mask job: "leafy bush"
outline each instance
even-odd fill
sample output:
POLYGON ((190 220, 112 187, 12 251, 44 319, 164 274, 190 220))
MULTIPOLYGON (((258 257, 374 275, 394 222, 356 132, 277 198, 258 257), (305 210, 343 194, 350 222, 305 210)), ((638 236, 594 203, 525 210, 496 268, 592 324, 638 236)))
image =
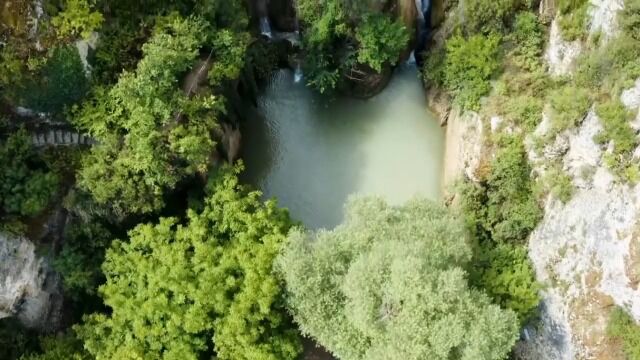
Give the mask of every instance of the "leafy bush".
POLYGON ((86 223, 80 221, 77 219, 65 228, 65 241, 61 251, 54 260, 54 268, 61 274, 66 295, 77 300, 84 294, 95 295, 98 286, 102 281, 104 276, 100 267, 104 259, 105 249, 111 241, 112 235, 105 227, 95 221, 86 223))
POLYGON ((399 207, 391 207, 379 199, 365 198, 350 201, 346 208, 345 222, 332 230, 307 234, 299 229, 291 232, 285 249, 277 264, 285 279, 290 310, 304 333, 309 334, 338 358, 354 360, 365 359, 427 359, 436 360, 459 359, 504 359, 517 337, 518 326, 515 314, 492 304, 484 293, 469 288, 464 270, 471 257, 471 250, 465 238, 462 224, 444 208, 429 201, 417 199, 399 207))
POLYGON ((551 105, 551 124, 550 137, 565 130, 573 128, 580 124, 584 119, 587 114, 591 104, 590 94, 588 90, 571 85, 567 85, 553 91, 549 94, 548 99, 551 105))
POLYGON ((447 90, 453 94, 456 103, 464 109, 477 110, 480 106, 480 98, 488 93, 491 88, 489 80, 500 66, 499 56, 499 46, 501 39, 498 35, 493 34, 488 36, 474 35, 467 39, 459 35, 455 35, 446 42, 444 54, 436 55, 436 59, 426 62, 424 70, 425 80, 437 84, 442 84, 447 90))
POLYGON ((323 92, 328 92, 345 83, 348 75, 358 63, 367 65, 375 71, 379 72, 388 64, 395 64, 401 53, 406 47, 409 37, 409 32, 401 22, 396 20, 388 13, 374 10, 380 6, 377 0, 354 1, 340 0, 317 1, 313 0, 299 0, 297 8, 300 19, 306 26, 303 35, 303 47, 306 53, 305 64, 305 76, 309 85, 323 92))
POLYGON ((535 227, 542 216, 542 212, 533 192, 533 186, 530 176, 531 170, 527 160, 527 156, 521 138, 517 136, 506 136, 500 140, 500 147, 496 152, 495 157, 491 163, 491 171, 487 181, 487 207, 486 224, 491 233, 491 238, 498 242, 523 242, 535 227))
POLYGON ((369 65, 370 67, 378 72, 382 71, 383 65, 388 64, 395 65, 399 56, 400 52, 406 48, 409 38, 409 34, 404 24, 398 21, 393 21, 386 16, 375 14, 377 15, 369 15, 364 18, 362 24, 357 28, 355 36, 359 44, 357 59, 360 63, 369 65))
POLYGON ((616 100, 596 105, 596 112, 601 120, 603 127, 602 132, 597 135, 596 140, 601 143, 608 141, 613 141, 613 151, 617 154, 629 154, 634 150, 637 145, 636 136, 636 132, 631 126, 630 122, 635 114, 627 109, 623 103, 619 100, 616 100))
POLYGON ((40 342, 41 352, 31 352, 26 355, 21 357, 20 360, 92 360, 92 357, 84 350, 82 342, 77 339, 73 333, 69 333, 60 335, 41 337, 40 342))
POLYGON ((529 176, 530 172, 521 138, 510 136, 499 140, 500 148, 491 164, 491 172, 485 184, 475 184, 467 181, 460 184, 461 206, 466 226, 472 235, 474 246, 474 257, 471 263, 471 280, 474 285, 485 290, 495 302, 517 313, 521 324, 533 318, 539 301, 538 293, 540 286, 536 281, 532 266, 527 256, 526 245, 523 244, 542 216, 542 212, 534 197, 533 186, 529 176))
POLYGON ((238 78, 245 63, 245 53, 250 39, 248 33, 237 33, 227 30, 219 30, 215 35, 213 39, 214 61, 208 75, 209 82, 213 86, 219 86, 223 80, 230 80, 238 78))
POLYGON ((515 63, 524 70, 531 71, 537 70, 542 66, 541 57, 544 41, 544 35, 543 28, 537 16, 531 12, 521 12, 516 17, 513 32, 508 37, 510 41, 515 45, 514 49, 511 53, 515 63))
POLYGON ((565 203, 570 200, 575 190, 571 177, 557 164, 553 164, 547 171, 542 181, 543 184, 550 193, 556 198, 565 203))
POLYGON ((516 12, 527 5, 525 1, 519 0, 496 0, 492 1, 480 0, 467 0, 460 2, 461 14, 461 26, 465 29, 466 33, 471 34, 481 33, 488 34, 492 32, 505 30, 505 23, 513 18, 516 12))
POLYGON ((612 312, 608 323, 607 332, 608 336, 621 340, 623 344, 623 350, 629 360, 635 360, 640 359, 640 327, 626 311, 618 307, 616 307, 612 312))
POLYGON ((51 19, 52 24, 57 28, 58 33, 60 37, 75 36, 80 36, 83 38, 87 38, 102 25, 104 18, 101 13, 95 11, 91 11, 92 0, 65 0, 64 10, 51 19))
POLYGON ((471 281, 477 286, 485 290, 495 303, 499 304, 504 308, 511 309, 517 314, 521 324, 525 323, 536 315, 536 310, 540 300, 538 292, 541 288, 540 284, 535 281, 535 274, 531 263, 529 259, 526 246, 505 243, 494 245, 489 242, 484 242, 478 245, 472 262, 471 281))
POLYGON ((544 105, 542 98, 525 95, 520 95, 522 96, 509 97, 505 105, 504 110, 506 118, 523 129, 527 133, 531 133, 539 124, 542 118, 542 113, 544 105))
POLYGON ((586 34, 586 30, 589 2, 588 0, 560 0, 558 3, 558 7, 560 14, 559 25, 565 40, 572 41, 581 38, 586 34))
POLYGON ((636 79, 640 76, 640 64, 637 60, 640 56, 640 40, 635 39, 625 34, 622 34, 610 40, 604 45, 595 50, 586 53, 578 62, 575 74, 575 82, 578 86, 591 89, 595 94, 608 93, 612 96, 617 96, 622 90, 631 86, 636 79))
POLYGON ((93 135, 99 142, 83 160, 78 176, 80 187, 90 192, 99 204, 108 204, 120 214, 147 213, 160 209, 163 205, 163 193, 177 184, 179 180, 189 175, 206 170, 214 144, 210 134, 217 124, 217 116, 222 110, 222 100, 206 94, 185 98, 177 80, 193 63, 206 37, 206 25, 201 18, 182 19, 173 17, 165 24, 159 26, 156 33, 143 47, 144 57, 138 64, 135 73, 124 72, 116 84, 108 90, 101 88, 95 89, 93 99, 85 102, 74 118, 75 124, 93 135), (176 115, 179 111, 183 116, 183 121, 177 122, 176 115))
POLYGON ((628 181, 635 182, 634 170, 637 166, 632 159, 632 153, 638 144, 636 131, 632 128, 630 123, 635 114, 627 109, 619 100, 615 100, 596 105, 596 111, 601 121, 603 128, 601 132, 595 136, 595 140, 600 143, 605 144, 611 141, 613 145, 613 152, 605 154, 605 163, 619 176, 628 181))
POLYGON ((0 204, 4 212, 24 216, 34 216, 41 212, 50 202, 58 187, 58 178, 54 173, 50 172, 38 158, 31 146, 31 138, 23 129, 9 136, 5 141, 0 142, 0 204))
POLYGON ((626 0, 620 17, 623 31, 629 36, 637 41, 640 41, 640 0, 626 0))
POLYGON ((55 48, 42 67, 34 73, 28 75, 17 91, 18 102, 25 107, 44 112, 59 112, 65 107, 76 103, 84 97, 89 89, 89 82, 77 50, 75 46, 69 45, 55 48))
POLYGON ((530 178, 531 169, 528 164, 525 149, 520 137, 513 135, 506 135, 499 139, 499 147, 490 165, 490 173, 485 183, 478 185, 466 182, 461 185, 460 191, 462 198, 461 206, 468 226, 475 237, 481 241, 493 241, 501 243, 523 243, 542 217, 542 212, 535 198, 533 190, 533 184, 530 178))

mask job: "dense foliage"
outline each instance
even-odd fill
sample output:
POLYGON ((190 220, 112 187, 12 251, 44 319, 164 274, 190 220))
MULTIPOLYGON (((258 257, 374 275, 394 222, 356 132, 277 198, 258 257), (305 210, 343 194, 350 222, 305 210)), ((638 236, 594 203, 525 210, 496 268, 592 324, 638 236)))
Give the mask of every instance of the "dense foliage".
POLYGON ((0 214, 26 216, 33 216, 39 213, 48 205, 56 191, 59 179, 57 175, 50 171, 42 161, 37 156, 31 145, 31 138, 23 129, 0 141, 0 203, 1 207, 0 214))
POLYGON ((91 11, 89 0, 66 0, 64 11, 59 13, 52 19, 52 23, 57 29, 59 36, 63 37, 68 36, 80 36, 83 38, 88 38, 92 32, 98 29, 104 21, 103 15, 99 12, 95 11, 91 11))
POLYGON ((328 92, 340 86, 347 78, 354 79, 368 67, 375 72, 381 72, 384 66, 395 65, 409 41, 409 31, 401 21, 394 18, 389 14, 374 10, 381 5, 375 0, 352 1, 346 0, 332 0, 319 2, 315 0, 301 0, 297 2, 300 19, 307 27, 303 33, 303 46, 306 51, 305 71, 309 84, 321 92, 328 92))
POLYGON ((92 360, 92 357, 83 348, 82 342, 77 339, 73 333, 68 333, 55 336, 51 336, 41 337, 40 342, 40 347, 39 351, 31 352, 26 355, 21 357, 20 360, 92 360))
POLYGON ((462 201, 461 203, 467 226, 470 230, 476 244, 473 264, 472 278, 475 284, 484 289, 497 302, 515 311, 523 323, 532 317, 539 302, 538 290, 539 286, 535 281, 534 273, 524 245, 529 234, 541 218, 542 212, 533 193, 533 183, 530 178, 530 169, 521 139, 513 136, 502 139, 502 147, 497 151, 495 159, 491 162, 490 171, 485 183, 479 185, 468 182, 461 187, 462 201))
POLYGON ((274 202, 260 203, 258 192, 248 192, 240 185, 234 173, 225 173, 211 184, 211 193, 202 212, 189 211, 187 224, 181 225, 176 218, 161 218, 158 224, 141 224, 130 232, 128 242, 115 241, 107 253, 103 267, 107 280, 100 290, 106 305, 112 309, 110 314, 95 314, 86 318, 85 323, 77 329, 88 351, 98 359, 196 359, 215 350, 211 346, 212 339, 219 359, 275 360, 295 359, 300 350, 299 340, 295 331, 290 328, 280 300, 280 286, 272 271, 272 262, 285 238, 290 222, 287 212, 277 208, 274 202))
POLYGON ((104 250, 111 241, 112 234, 101 224, 97 222, 84 222, 79 219, 73 219, 64 231, 65 242, 58 256, 54 261, 54 267, 62 277, 66 295, 78 300, 83 294, 94 295, 99 284, 104 280, 100 268, 104 258, 104 250))
POLYGON ((26 74, 19 84, 10 92, 14 94, 16 102, 23 106, 39 111, 51 113, 59 112, 65 107, 75 104, 84 97, 89 89, 89 81, 77 50, 74 46, 62 46, 54 48, 48 56, 41 60, 43 64, 35 64, 33 70, 26 74))
POLYGON ((285 279, 290 310, 303 332, 311 336, 341 359, 504 359, 517 337, 518 328, 515 314, 491 304, 485 294, 468 287, 464 268, 471 258, 471 250, 467 244, 462 225, 443 208, 426 200, 414 200, 401 207, 390 207, 380 199, 364 199, 351 201, 347 206, 345 222, 333 230, 308 234, 298 229, 289 234, 290 241, 277 264, 285 279))
POLYGON ((205 172, 214 144, 210 133, 216 126, 216 113, 220 108, 220 102, 212 95, 205 95, 189 98, 178 88, 178 76, 191 66, 205 40, 206 26, 202 20, 194 18, 172 18, 156 29, 156 33, 143 48, 144 58, 139 62, 135 73, 124 72, 112 89, 98 89, 91 101, 87 101, 74 119, 75 123, 86 130, 97 139, 99 145, 94 147, 84 161, 79 176, 79 185, 91 192, 99 203, 108 204, 120 212, 144 213, 159 209, 163 205, 162 194, 168 188, 173 188, 182 177, 199 172, 205 172))
POLYGON ((480 98, 488 93, 491 88, 490 80, 492 76, 500 66, 499 53, 499 45, 501 40, 498 35, 493 34, 488 36, 474 35, 467 39, 459 35, 454 36, 448 40, 442 53, 436 54, 428 60, 425 66, 424 76, 427 81, 446 89, 454 96, 455 102, 464 109, 478 110, 480 103, 480 98))
POLYGON ((563 36, 566 40, 571 41, 579 39, 586 34, 587 16, 589 5, 589 0, 562 0, 558 2, 558 7, 560 15, 559 23, 563 36))

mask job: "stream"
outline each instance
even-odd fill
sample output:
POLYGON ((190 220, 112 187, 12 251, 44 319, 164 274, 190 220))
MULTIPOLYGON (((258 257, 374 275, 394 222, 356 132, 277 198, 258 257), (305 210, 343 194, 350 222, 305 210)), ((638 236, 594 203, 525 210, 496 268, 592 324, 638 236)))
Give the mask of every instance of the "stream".
POLYGON ((276 72, 257 101, 261 116, 255 116, 244 124, 243 134, 245 171, 243 180, 263 191, 265 197, 276 197, 280 205, 289 209, 292 217, 303 222, 309 228, 331 228, 340 223, 343 215, 343 205, 349 196, 356 193, 381 196, 393 204, 400 204, 414 196, 424 196, 436 200, 440 200, 444 141, 444 132, 428 109, 416 65, 405 64, 398 68, 386 89, 380 94, 368 100, 341 99, 330 102, 304 85, 304 81, 296 82, 292 71, 283 69, 276 72))

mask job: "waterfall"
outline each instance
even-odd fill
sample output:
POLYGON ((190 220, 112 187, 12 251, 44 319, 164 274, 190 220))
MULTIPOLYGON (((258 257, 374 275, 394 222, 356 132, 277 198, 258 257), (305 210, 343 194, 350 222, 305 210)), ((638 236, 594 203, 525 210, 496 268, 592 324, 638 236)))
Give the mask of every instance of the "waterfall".
MULTIPOLYGON (((300 41, 299 21, 298 16, 299 11, 297 3, 297 0, 292 0, 292 4, 294 9, 294 31, 296 35, 298 42, 300 41)), ((300 61, 298 61, 295 68, 294 75, 294 83, 298 83, 302 80, 304 76, 300 61)))
POLYGON ((416 65, 416 63, 415 50, 413 51, 411 51, 410 55, 406 62, 407 65, 416 65))
POLYGON ((303 79, 304 75, 300 64, 298 61, 298 65, 297 63, 294 73, 294 82, 297 83, 298 83, 303 79))
POLYGON ((416 7, 417 13, 417 45, 413 52, 415 61, 419 67, 422 63, 422 52, 425 50, 430 26, 430 16, 431 4, 430 0, 415 0, 416 7))
POLYGON ((267 16, 264 16, 260 18, 260 26, 261 34, 271 39, 272 37, 272 33, 270 24, 269 20, 267 16))

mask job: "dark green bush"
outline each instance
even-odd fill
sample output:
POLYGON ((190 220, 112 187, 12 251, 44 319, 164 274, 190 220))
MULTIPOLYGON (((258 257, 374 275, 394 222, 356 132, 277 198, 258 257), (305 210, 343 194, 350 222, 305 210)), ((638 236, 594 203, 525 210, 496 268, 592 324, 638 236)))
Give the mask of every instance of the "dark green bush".
POLYGON ((77 300, 84 294, 95 295, 98 285, 105 280, 100 267, 104 259, 105 248, 110 244, 113 235, 103 226, 96 222, 85 223, 76 219, 66 229, 64 237, 65 241, 61 251, 54 260, 54 268, 61 274, 66 295, 77 300))
POLYGON ((531 12, 521 12, 516 16, 513 31, 508 37, 514 44, 514 49, 511 54, 516 65, 527 71, 533 71, 538 69, 542 66, 541 59, 541 55, 543 50, 544 36, 543 28, 537 16, 531 12))
POLYGON ((85 70, 75 46, 69 46, 56 47, 41 69, 27 78, 23 85, 18 90, 18 102, 22 105, 38 111, 55 113, 61 111, 64 107, 76 103, 85 96, 89 88, 89 84, 85 70))
POLYGON ((33 351, 38 350, 38 343, 37 334, 33 331, 26 329, 20 324, 18 320, 12 317, 0 319, 0 359, 7 360, 15 360, 20 359, 23 354, 33 351))
POLYGON ((499 146, 494 159, 491 163, 491 172, 487 180, 487 215, 486 222, 491 230, 492 238, 498 242, 524 242, 529 234, 535 227, 542 216, 542 212, 533 192, 533 184, 530 178, 531 169, 528 163, 523 143, 521 137, 508 135, 499 140, 499 146))
POLYGON ((44 210, 51 200, 57 189, 59 180, 55 174, 49 171, 35 153, 31 146, 31 137, 23 130, 19 130, 0 143, 0 204, 5 213, 21 216, 34 216, 44 210))
POLYGON ((640 0, 626 0, 624 8, 621 15, 621 23, 623 31, 629 36, 638 41, 640 41, 640 0))
POLYGON ((409 40, 409 35, 407 30, 403 23, 399 21, 394 21, 386 16, 377 14, 364 17, 362 24, 357 28, 355 36, 359 44, 357 56, 358 62, 369 66, 378 72, 382 71, 383 65, 388 64, 395 65, 401 52, 405 49, 409 40))
POLYGON ((516 312, 522 324, 533 318, 539 301, 538 291, 541 286, 536 282, 532 266, 527 256, 526 239, 541 218, 542 212, 534 197, 533 186, 529 177, 530 170, 526 160, 522 140, 514 135, 497 140, 500 148, 491 164, 491 172, 485 183, 475 184, 468 181, 462 184, 460 189, 462 213, 475 245, 474 256, 470 272, 472 283, 481 288, 485 289, 495 302, 516 312))
POLYGON ((494 245, 489 242, 484 242, 476 247, 474 255, 473 268, 471 272, 471 281, 477 286, 484 289, 493 301, 505 308, 512 309, 517 315, 522 325, 535 316, 537 307, 540 301, 538 292, 541 288, 540 284, 535 281, 535 274, 531 263, 529 259, 526 246, 511 244, 500 244, 494 245))
POLYGON ((426 81, 443 86, 454 96, 455 102, 464 109, 478 110, 480 106, 480 98, 488 93, 491 88, 490 80, 492 76, 500 67, 499 47, 501 39, 498 35, 493 34, 488 36, 476 35, 466 39, 459 35, 455 35, 447 41, 444 54, 437 54, 424 65, 424 76, 426 81))

